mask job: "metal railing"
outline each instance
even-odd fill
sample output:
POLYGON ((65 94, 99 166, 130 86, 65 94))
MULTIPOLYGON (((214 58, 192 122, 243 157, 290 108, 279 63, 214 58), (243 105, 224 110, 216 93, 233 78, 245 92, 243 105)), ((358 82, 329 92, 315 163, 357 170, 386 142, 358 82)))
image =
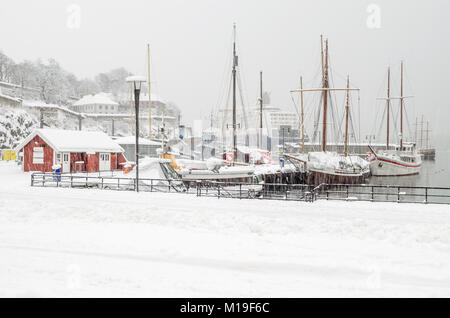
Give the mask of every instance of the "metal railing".
MULTIPOLYGON (((442 187, 407 186, 352 184, 322 184, 315 186, 302 184, 260 183, 220 182, 212 181, 186 181, 171 179, 145 179, 139 179, 139 190, 143 192, 174 192, 195 194, 200 197, 234 198, 241 199, 263 199, 312 202, 319 200, 363 201, 380 202, 450 204, 450 188, 442 187)), ((31 186, 39 187, 56 187, 91 188, 132 191, 136 191, 136 179, 109 176, 105 175, 85 175, 42 173, 31 173, 31 186)))
MULTIPOLYGON (((293 184, 289 185, 285 184, 271 183, 260 184, 254 183, 223 182, 207 181, 187 181, 164 179, 151 179, 139 178, 139 191, 144 192, 178 192, 194 194, 198 196, 204 196, 222 198, 255 199, 268 199, 298 201, 313 201, 312 186, 301 184, 293 184)), ((59 187, 82 188, 91 188, 115 190, 136 191, 136 178, 112 177, 105 175, 72 174, 34 173, 31 176, 31 186, 38 187, 59 187)))
POLYGON ((377 185, 355 184, 321 184, 314 189, 314 200, 320 199, 331 200, 358 201, 383 202, 411 203, 438 204, 450 204, 450 188, 446 187, 409 186, 391 185, 377 185))
POLYGON ((259 183, 243 183, 237 182, 233 183, 227 182, 203 181, 194 183, 197 196, 205 196, 221 198, 254 199, 286 200, 289 201, 305 201, 312 202, 314 197, 312 192, 313 186, 302 184, 259 183))
MULTIPOLYGON (((113 190, 136 191, 136 178, 123 178, 101 175, 83 175, 42 173, 31 173, 31 186, 40 187, 59 187, 82 188, 93 188, 113 190)), ((139 190, 145 192, 187 192, 189 190, 183 182, 179 180, 163 179, 151 179, 139 178, 139 190)))

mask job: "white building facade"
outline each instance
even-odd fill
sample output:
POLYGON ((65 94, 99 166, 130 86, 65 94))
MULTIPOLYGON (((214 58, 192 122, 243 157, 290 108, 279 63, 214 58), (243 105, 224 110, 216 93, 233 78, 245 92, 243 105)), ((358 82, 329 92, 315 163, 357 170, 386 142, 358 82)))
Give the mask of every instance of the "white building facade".
POLYGON ((119 104, 113 100, 110 94, 104 93, 100 93, 93 95, 87 95, 83 97, 79 100, 74 103, 71 108, 77 112, 84 113, 107 114, 111 114, 118 113, 119 109, 119 104))

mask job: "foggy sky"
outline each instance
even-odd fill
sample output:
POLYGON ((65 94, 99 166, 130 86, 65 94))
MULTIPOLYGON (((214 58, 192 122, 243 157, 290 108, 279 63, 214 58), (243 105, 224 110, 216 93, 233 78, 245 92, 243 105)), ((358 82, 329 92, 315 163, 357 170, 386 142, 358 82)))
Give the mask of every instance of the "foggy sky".
MULTIPOLYGON (((88 77, 122 66, 134 73, 146 74, 146 42, 151 44, 153 91, 166 99, 174 102, 181 108, 184 120, 189 122, 210 112, 215 106, 223 88, 223 74, 230 52, 232 25, 236 21, 242 75, 245 81, 245 95, 251 106, 255 103, 258 93, 259 71, 264 70, 264 88, 271 92, 272 104, 294 111, 289 91, 298 87, 299 76, 303 75, 306 84, 316 72, 320 49, 319 34, 329 38, 332 68, 344 77, 348 73, 353 84, 361 89, 362 135, 369 133, 373 126, 374 107, 383 107, 374 98, 385 94, 384 88, 386 68, 389 64, 398 69, 400 61, 404 60, 407 74, 406 95, 415 95, 414 102, 407 102, 418 113, 426 113, 436 134, 449 134, 450 113, 448 100, 450 65, 450 22, 447 16, 450 11, 450 2, 446 0, 398 0, 394 1, 376 0, 278 1, 222 0, 108 1, 104 0, 42 1, 1 0, 0 15, 0 50, 18 62, 25 59, 54 58, 66 69, 81 78, 88 77), (371 2, 381 7, 381 24, 379 29, 369 29, 366 24, 369 14, 366 10, 371 2), (67 7, 74 2, 81 7, 80 29, 71 29, 66 26, 68 16, 67 7)), ((394 74, 393 81, 398 81, 398 74, 394 74)))

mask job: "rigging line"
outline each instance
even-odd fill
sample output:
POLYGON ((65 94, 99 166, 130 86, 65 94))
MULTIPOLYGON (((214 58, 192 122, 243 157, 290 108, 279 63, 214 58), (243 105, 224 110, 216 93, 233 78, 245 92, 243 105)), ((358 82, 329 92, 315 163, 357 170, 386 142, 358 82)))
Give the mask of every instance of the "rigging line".
POLYGON ((410 124, 408 116, 408 114, 409 113, 405 112, 405 117, 407 126, 408 136, 411 140, 412 138, 412 136, 410 124))
MULTIPOLYGON (((376 133, 376 128, 378 116, 380 114, 381 110, 379 106, 377 106, 378 102, 377 98, 383 96, 384 96, 384 90, 387 84, 387 78, 386 80, 387 75, 387 71, 388 70, 384 71, 374 100, 373 101, 373 107, 371 108, 375 109, 375 120, 372 127, 371 132, 372 135, 378 136, 381 130, 381 129, 377 132, 376 133)), ((380 122, 381 124, 384 120, 384 116, 386 113, 386 108, 384 104, 383 107, 383 117, 380 122)))
POLYGON ((329 104, 331 111, 331 120, 332 118, 330 125, 332 129, 330 134, 332 138, 331 137, 332 141, 334 138, 334 143, 336 143, 336 139, 340 138, 339 137, 339 133, 338 135, 336 129, 337 125, 335 124, 336 120, 336 115, 334 109, 334 102, 332 98, 331 99, 331 94, 329 94, 329 104))
MULTIPOLYGON (((345 111, 341 113, 340 119, 338 123, 339 127, 342 127, 344 125, 345 115, 346 115, 345 111)), ((339 140, 343 139, 345 138, 343 134, 342 135, 342 131, 340 131, 339 134, 339 140)), ((345 100, 344 103, 343 107, 345 108, 345 100)))
POLYGON ((387 113, 387 110, 385 106, 383 109, 382 120, 380 122, 380 126, 378 132, 376 133, 376 137, 377 136, 381 135, 381 131, 384 125, 384 120, 387 113))
MULTIPOLYGON (((357 142, 356 137, 356 133, 354 125, 352 108, 350 108, 349 117, 350 124, 351 130, 351 132, 353 133, 353 140, 356 145, 357 142)), ((352 134, 351 135, 350 133, 350 138, 351 136, 352 134)))
POLYGON ((290 96, 294 106, 295 111, 297 114, 299 121, 300 123, 301 121, 301 117, 300 117, 301 115, 298 109, 297 105, 298 105, 295 101, 293 96, 291 92, 290 95, 290 96))
POLYGON ((392 112, 394 131, 396 133, 395 137, 397 141, 398 144, 399 142, 399 135, 398 120, 400 115, 399 114, 400 112, 398 108, 396 111, 392 112))
POLYGON ((361 142, 361 106, 360 91, 358 91, 358 123, 358 142, 361 142))
POLYGON ((290 96, 294 106, 294 108, 296 112, 298 118, 299 134, 300 136, 300 132, 302 128, 303 125, 303 129, 306 130, 304 127, 305 126, 305 122, 304 121, 302 125, 301 116, 301 115, 297 106, 298 105, 295 101, 292 93, 290 93, 290 96))
POLYGON ((353 138, 355 143, 357 143, 360 141, 357 138, 356 126, 353 119, 355 116, 356 111, 353 106, 354 106, 353 100, 350 100, 350 110, 349 114, 351 126, 351 129, 353 133, 353 138))
MULTIPOLYGON (((331 92, 329 92, 330 100, 334 99, 334 105, 332 101, 331 104, 332 116, 338 119, 339 117, 339 111, 337 107, 338 104, 336 94, 331 95, 331 92)), ((329 79, 331 86, 329 87, 335 87, 334 72, 334 68, 330 66, 329 67, 329 79)), ((334 118, 331 124, 334 130, 335 135, 336 133, 336 129, 338 129, 337 133, 340 134, 340 127, 336 126, 338 124, 337 123, 334 118)), ((330 53, 328 58, 329 62, 329 65, 332 65, 330 53)))
POLYGON ((240 73, 238 71, 237 77, 238 87, 241 104, 241 108, 242 110, 245 127, 245 129, 244 129, 248 135, 248 126, 247 115, 245 109, 244 100, 242 94, 242 86, 240 73))
MULTIPOLYGON (((407 89, 409 86, 409 91, 413 93, 415 92, 414 87, 411 80, 410 79, 408 73, 408 71, 405 67, 404 69, 404 76, 405 82, 407 89)), ((412 100, 411 99, 410 104, 412 104, 412 111, 417 117, 417 112, 415 100, 413 97, 412 100)))
POLYGON ((263 112, 264 122, 264 126, 266 130, 266 136, 270 136, 270 133, 268 119, 269 121, 268 117, 267 112, 263 112))
POLYGON ((222 105, 223 99, 225 96, 226 92, 227 80, 229 72, 229 69, 231 69, 232 55, 232 51, 228 49, 228 47, 232 47, 233 39, 233 32, 232 30, 230 37, 230 39, 228 43, 227 48, 226 62, 224 63, 224 67, 221 78, 221 83, 219 86, 219 94, 218 99, 216 103, 214 111, 219 111, 222 105))
MULTIPOLYGON (((237 67, 237 73, 238 83, 240 94, 244 115, 246 117, 244 109, 245 105, 249 105, 245 102, 248 101, 248 96, 246 96, 247 92, 248 92, 245 78, 243 74, 245 66, 245 62, 242 61, 246 60, 241 57, 243 56, 241 51, 239 51, 239 56, 240 56, 239 60, 239 64, 237 67)), ((240 43, 238 39, 236 33, 236 51, 240 50, 240 43)))
POLYGON ((323 94, 319 94, 321 95, 320 98, 319 107, 317 108, 316 109, 316 117, 314 123, 314 132, 313 134, 314 142, 316 142, 316 138, 318 137, 319 133, 319 122, 321 114, 321 110, 322 108, 320 107, 322 103, 323 103, 323 94))
MULTIPOLYGON (((331 123, 332 131, 334 134, 335 143, 340 139, 341 133, 341 128, 338 122, 339 120, 339 113, 337 107, 337 99, 335 94, 332 95, 329 91, 329 96, 332 119, 331 123)), ((332 87, 334 86, 334 82, 331 76, 331 81, 332 87)), ((330 70, 330 76, 331 72, 330 70)))
POLYGON ((226 91, 226 98, 224 107, 222 110, 223 114, 223 118, 222 125, 226 125, 226 121, 228 120, 227 115, 228 117, 228 111, 230 106, 230 102, 232 86, 232 78, 230 75, 229 80, 228 88, 226 91))
MULTIPOLYGON (((411 125, 409 119, 408 114, 412 104, 413 108, 414 111, 415 109, 415 105, 414 100, 413 98, 412 102, 408 102, 408 107, 405 106, 407 106, 405 102, 403 106, 403 108, 406 121, 406 124, 408 135, 409 138, 412 139, 411 125)), ((405 83, 406 81, 407 85, 404 86, 409 86, 409 77, 407 77, 407 73, 404 69, 403 77, 407 80, 403 82, 405 83)), ((412 112, 415 113, 415 112, 416 111, 412 112)))
POLYGON ((374 104, 375 114, 375 119, 372 124, 371 130, 370 131, 370 135, 376 136, 380 133, 381 129, 377 131, 377 123, 379 123, 382 125, 384 121, 384 116, 386 112, 386 108, 385 105, 381 106, 377 105, 377 103, 375 100, 374 104), (380 117, 381 114, 381 119, 380 117))
POLYGON ((313 100, 313 97, 315 96, 307 95, 304 101, 304 109, 305 119, 304 117, 305 128, 306 128, 308 123, 314 122, 314 108, 312 107, 308 107, 308 105, 312 105, 311 100, 313 100))
POLYGON ((221 111, 223 112, 222 116, 222 120, 221 124, 222 128, 222 141, 225 146, 226 140, 226 129, 225 129, 227 121, 228 121, 228 110, 231 93, 232 84, 232 80, 231 76, 229 80, 229 84, 226 102, 224 109, 221 111))

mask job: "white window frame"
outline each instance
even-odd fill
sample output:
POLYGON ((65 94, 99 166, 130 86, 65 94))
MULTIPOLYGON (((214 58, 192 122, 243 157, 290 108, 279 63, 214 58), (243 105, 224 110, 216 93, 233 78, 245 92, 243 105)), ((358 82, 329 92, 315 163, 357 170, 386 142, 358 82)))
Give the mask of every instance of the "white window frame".
POLYGON ((44 147, 34 147, 33 150, 33 164, 43 164, 44 162, 44 147))
POLYGON ((110 171, 111 169, 111 154, 109 153, 100 153, 99 156, 99 171, 110 171), (108 162, 108 165, 106 166, 105 167, 105 162, 108 162), (107 168, 105 169, 101 170, 103 169, 101 168, 107 168))

